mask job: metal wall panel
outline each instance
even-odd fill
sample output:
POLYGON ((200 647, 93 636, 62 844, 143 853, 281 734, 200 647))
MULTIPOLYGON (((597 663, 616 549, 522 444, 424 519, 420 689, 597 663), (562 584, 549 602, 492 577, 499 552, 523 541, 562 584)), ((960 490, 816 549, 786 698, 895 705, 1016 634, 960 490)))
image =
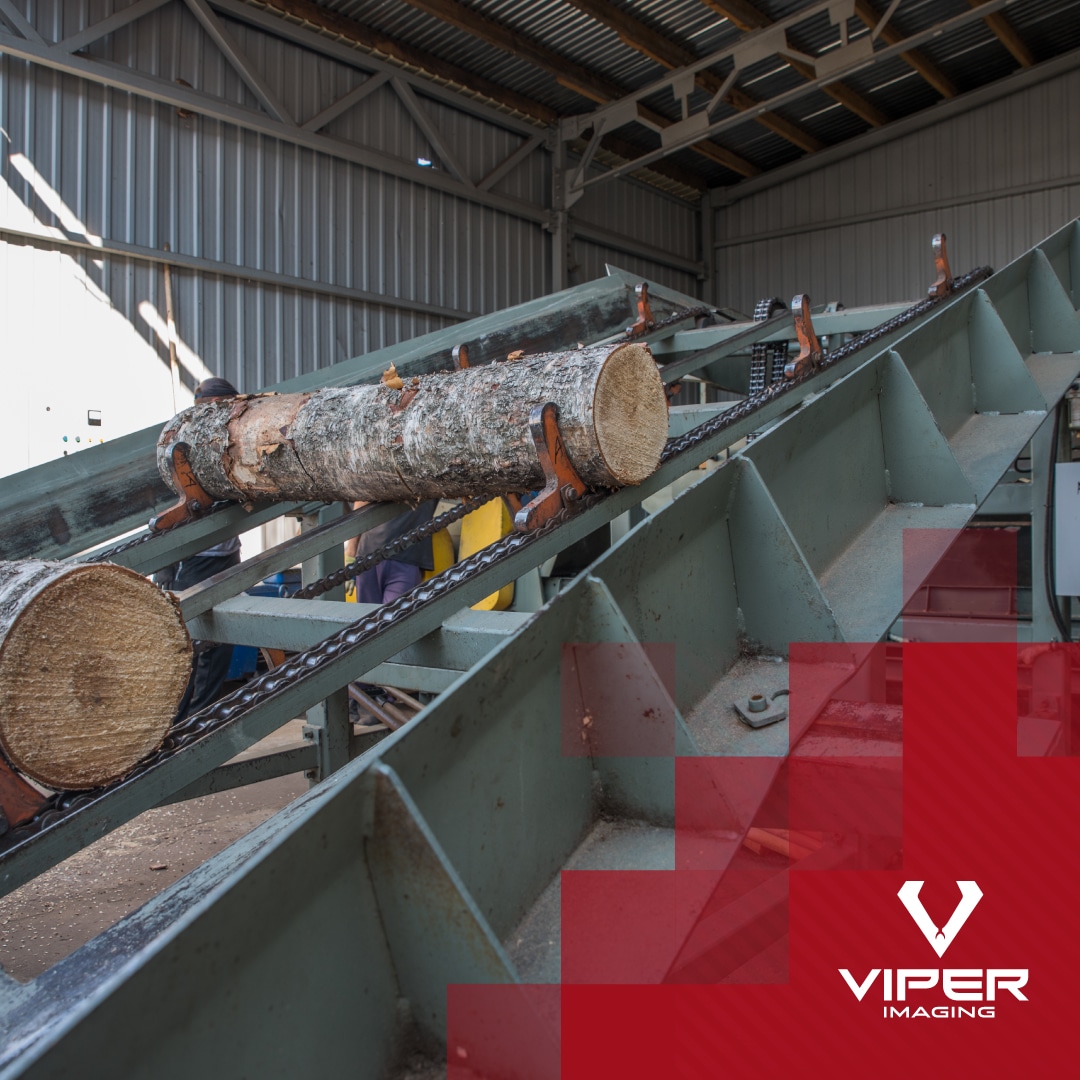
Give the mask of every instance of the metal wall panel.
POLYGON ((777 294, 786 300, 799 291, 810 291, 816 301, 839 300, 850 306, 920 297, 934 277, 929 242, 934 232, 946 232, 953 271, 962 272, 982 263, 1000 267, 1080 213, 1080 71, 1074 71, 758 193, 716 211, 716 302, 749 311, 760 297, 777 294))
MULTIPOLYGON (((573 218, 623 235, 629 243, 637 243, 669 252, 684 259, 699 260, 699 207, 683 200, 635 181, 622 183, 611 182, 588 189, 572 209, 573 218)), ((589 175, 596 175, 600 171, 593 169, 589 175)))
POLYGON ((632 255, 620 249, 604 245, 575 236, 573 243, 573 264, 571 268, 571 282, 576 284, 602 276, 606 273, 606 264, 611 264, 640 277, 642 281, 666 286, 691 296, 700 296, 702 284, 694 274, 678 270, 654 261, 632 255))
MULTIPOLYGON (((109 438, 163 419, 171 406, 163 267, 154 260, 167 243, 177 259, 172 274, 184 406, 192 385, 209 373, 224 375, 247 392, 545 293, 551 288, 551 239, 541 223, 551 200, 551 151, 542 144, 491 187, 491 194, 522 204, 522 215, 427 185, 425 168, 406 178, 242 126, 148 99, 3 54, 0 65, 0 267, 18 268, 19 288, 6 284, 5 327, 9 339, 37 345, 44 385, 27 390, 27 422, 55 406, 53 386, 73 385, 64 373, 85 362, 78 335, 95 326, 94 371, 108 378, 107 356, 121 357, 130 409, 111 408, 109 438), (40 332, 43 305, 27 294, 27 284, 83 313, 64 322, 65 334, 40 332), (88 307, 70 300, 83 292, 93 298, 88 307), (46 237, 83 247, 48 246, 46 237)), ((452 172, 450 156, 469 182, 479 182, 529 138, 518 121, 428 97, 420 85, 412 93, 438 135, 427 137, 389 82, 326 125, 322 135, 408 163, 431 160, 431 174, 452 172)), ((697 277, 677 267, 697 261, 697 207, 623 179, 581 201, 574 215, 626 243, 609 248, 578 240, 576 282, 603 275, 609 260, 652 281, 697 294, 697 277), (667 251, 676 269, 655 260, 667 251)), ((258 109, 257 99, 182 1, 177 0, 89 45, 84 55, 216 96, 236 107, 258 109)), ((321 52, 233 19, 218 17, 291 117, 302 124, 365 81, 365 53, 321 52)), ((60 40, 126 6, 124 0, 15 0, 48 42, 60 40)), ((20 440, 12 459, 21 468, 62 452, 20 440)), ((73 416, 99 403, 85 387, 73 416)))
MULTIPOLYGON (((84 241, 97 237, 159 251, 167 241, 174 252, 312 282, 312 288, 286 288, 187 268, 173 271, 177 325, 183 345, 208 368, 249 391, 451 323, 454 319, 414 308, 415 302, 460 312, 463 317, 512 305, 548 290, 549 240, 541 226, 424 186, 198 115, 180 116, 176 109, 4 56, 0 63, 0 180, 30 214, 30 228, 84 241), (364 290, 399 300, 396 308, 319 293, 322 285, 364 290)), ((186 82, 242 105, 255 105, 251 94, 185 7, 175 2, 91 46, 93 55, 186 82)), ((293 115, 303 122, 365 78, 350 67, 234 22, 228 27, 293 115)), ((165 317, 162 269, 139 259, 108 257, 102 260, 69 251, 72 276, 85 275, 163 359, 167 349, 150 324, 165 317)), ((437 157, 390 87, 384 87, 337 120, 333 134, 408 160, 437 157)), ((522 136, 436 102, 419 99, 471 177, 476 181, 523 142, 522 136)), ((547 197, 549 157, 539 148, 495 189, 542 208, 547 197)), ((87 24, 86 7, 75 0, 59 0, 50 13, 39 3, 36 22, 47 38, 67 35, 87 24)), ((110 10, 93 5, 94 21, 110 10)), ((16 226, 8 214, 0 225, 16 226)))

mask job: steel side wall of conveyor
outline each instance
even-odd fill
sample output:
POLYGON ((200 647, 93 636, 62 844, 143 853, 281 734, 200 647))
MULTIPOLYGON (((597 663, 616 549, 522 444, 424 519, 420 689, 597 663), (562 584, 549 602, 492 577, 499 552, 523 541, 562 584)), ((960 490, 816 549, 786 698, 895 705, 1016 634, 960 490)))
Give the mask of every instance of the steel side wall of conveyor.
MULTIPOLYGON (((962 527, 1080 370, 1080 320, 1075 305, 1080 249, 1075 223, 817 395, 665 509, 635 528, 412 723, 23 989, 5 988, 3 1076, 121 1075, 272 1074, 348 1066, 356 1076, 380 1076, 411 1031, 428 1045, 441 1037, 448 984, 518 979, 509 948, 514 931, 605 814, 661 833, 671 825, 674 758, 695 752, 681 718, 732 665, 747 637, 784 653, 792 640, 876 641, 903 606, 900 548, 903 527, 962 527), (639 723, 635 702, 670 736, 670 755, 618 753, 619 719, 605 753, 574 741, 595 714, 639 723), (582 684, 568 725, 563 670, 587 645, 603 646, 632 689, 595 681, 582 684), (655 646, 674 645, 677 681, 673 689, 655 646)), ((623 869, 646 865, 644 842, 623 846, 623 869)))

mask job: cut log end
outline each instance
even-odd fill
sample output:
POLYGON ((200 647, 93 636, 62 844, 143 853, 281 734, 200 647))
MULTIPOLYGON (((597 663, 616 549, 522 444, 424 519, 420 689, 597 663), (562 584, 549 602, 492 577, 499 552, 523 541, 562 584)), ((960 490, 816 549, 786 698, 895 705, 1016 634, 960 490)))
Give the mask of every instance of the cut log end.
POLYGON ((662 380, 649 349, 641 344, 628 343, 612 351, 604 364, 597 381, 593 404, 596 436, 605 465, 620 485, 638 485, 657 469, 668 435, 668 406, 662 380))
POLYGON ((86 790, 121 779, 143 758, 161 746, 185 690, 191 669, 191 643, 174 599, 131 570, 108 564, 67 565, 37 564, 44 569, 30 590, 7 589, 1 599, 11 617, 0 647, 0 746, 13 765, 32 779, 57 790, 86 790))

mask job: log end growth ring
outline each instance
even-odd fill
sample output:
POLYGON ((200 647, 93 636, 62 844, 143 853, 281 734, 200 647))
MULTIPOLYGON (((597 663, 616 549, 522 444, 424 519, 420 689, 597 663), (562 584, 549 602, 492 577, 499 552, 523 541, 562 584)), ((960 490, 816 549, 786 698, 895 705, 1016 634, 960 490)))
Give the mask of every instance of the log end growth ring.
POLYGON ((140 760, 161 746, 186 687, 191 668, 191 642, 174 600, 135 572, 107 563, 64 568, 31 595, 15 600, 19 609, 0 645, 0 746, 13 765, 32 779, 57 790, 86 790, 123 778, 140 760))
POLYGON ((620 485, 637 485, 657 470, 668 436, 668 404, 662 380, 649 348, 640 344, 628 343, 613 350, 606 360, 597 380, 593 403, 596 436, 605 465, 620 485))

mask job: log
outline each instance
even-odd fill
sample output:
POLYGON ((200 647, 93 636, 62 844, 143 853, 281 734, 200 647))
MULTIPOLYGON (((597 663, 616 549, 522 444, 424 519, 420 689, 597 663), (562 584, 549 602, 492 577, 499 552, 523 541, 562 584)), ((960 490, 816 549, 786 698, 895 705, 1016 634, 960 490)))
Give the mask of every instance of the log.
POLYGON ((191 670, 192 654, 189 636, 174 598, 137 573, 111 564, 74 564, 29 560, 20 562, 0 562, 0 748, 11 764, 30 778, 56 790, 84 790, 110 783, 125 776, 141 759, 161 746, 184 692, 191 670))
POLYGON ((523 492, 543 487, 544 479, 528 427, 530 409, 552 400, 558 405, 560 429, 571 461, 587 485, 611 488, 640 483, 656 469, 668 435, 667 399, 654 361, 646 345, 628 343, 589 347, 566 353, 546 353, 497 364, 411 378, 398 388, 383 383, 284 395, 250 395, 200 403, 178 414, 164 429, 157 445, 161 475, 172 484, 167 455, 173 442, 186 442, 195 476, 209 495, 230 500, 415 501, 431 498, 523 492))

